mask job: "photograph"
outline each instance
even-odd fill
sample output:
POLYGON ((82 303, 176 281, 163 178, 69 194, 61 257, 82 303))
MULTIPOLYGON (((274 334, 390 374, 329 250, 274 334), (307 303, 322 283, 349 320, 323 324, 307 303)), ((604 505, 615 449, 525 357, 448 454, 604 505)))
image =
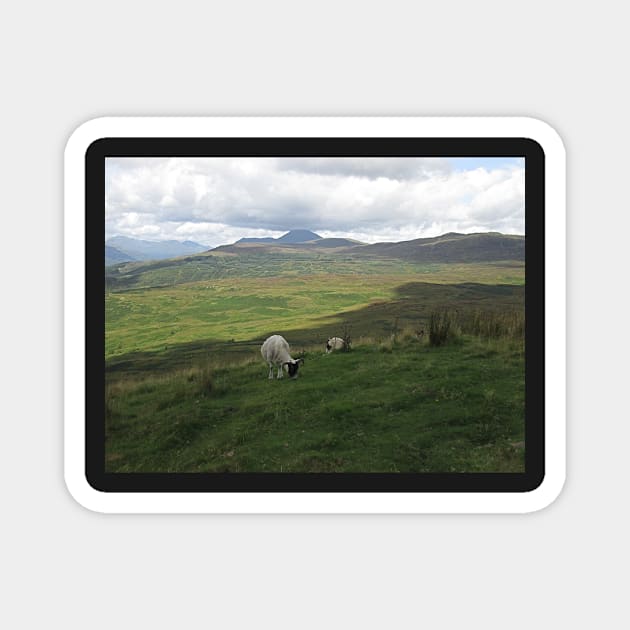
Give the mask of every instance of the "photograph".
POLYGON ((525 160, 524 156, 475 157, 179 156, 105 157, 105 321, 105 473, 525 473, 525 160))

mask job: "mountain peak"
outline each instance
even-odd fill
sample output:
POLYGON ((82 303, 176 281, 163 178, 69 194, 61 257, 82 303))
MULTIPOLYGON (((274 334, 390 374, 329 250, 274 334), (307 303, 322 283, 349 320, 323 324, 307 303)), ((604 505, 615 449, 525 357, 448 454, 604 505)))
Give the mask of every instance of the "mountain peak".
POLYGON ((301 243, 309 241, 319 240, 323 237, 309 230, 303 229, 295 229, 289 231, 281 237, 277 239, 276 238, 277 242, 290 243, 301 243))

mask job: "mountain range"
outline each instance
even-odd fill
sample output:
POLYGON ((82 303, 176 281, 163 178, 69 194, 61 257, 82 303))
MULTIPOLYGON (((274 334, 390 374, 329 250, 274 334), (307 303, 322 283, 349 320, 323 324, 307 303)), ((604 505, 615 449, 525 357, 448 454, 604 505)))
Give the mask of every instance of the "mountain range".
POLYGON ((108 265, 126 262, 132 262, 136 260, 135 258, 121 251, 114 247, 105 244, 105 264, 108 265))
POLYGON ((115 237, 106 241, 106 265, 184 257, 196 255, 209 256, 218 254, 243 255, 260 255, 278 253, 314 253, 326 251, 336 254, 350 255, 354 258, 393 258, 419 262, 454 263, 504 261, 509 260, 525 261, 525 237, 521 235, 507 235, 496 232, 476 233, 471 234, 449 233, 440 236, 396 242, 383 242, 368 244, 345 238, 324 238, 308 230, 291 230, 279 238, 243 238, 230 245, 222 245, 211 250, 206 246, 190 241, 166 241, 158 242, 137 240, 126 237, 115 237))
POLYGON ((105 264, 108 265, 131 261, 160 260, 200 253, 211 249, 207 246, 191 241, 178 241, 174 240, 160 241, 147 241, 121 236, 117 236, 106 240, 105 249, 105 264))
POLYGON ((284 251, 285 253, 296 252, 316 251, 324 248, 356 257, 382 257, 403 259, 419 262, 478 262, 504 260, 524 260, 525 248, 525 238, 521 235, 506 235, 496 232, 466 234, 450 233, 435 237, 414 239, 407 241, 368 244, 345 238, 324 238, 317 236, 309 240, 298 240, 294 237, 288 238, 290 233, 278 239, 242 239, 233 244, 216 247, 213 251, 235 254, 260 254, 284 251))

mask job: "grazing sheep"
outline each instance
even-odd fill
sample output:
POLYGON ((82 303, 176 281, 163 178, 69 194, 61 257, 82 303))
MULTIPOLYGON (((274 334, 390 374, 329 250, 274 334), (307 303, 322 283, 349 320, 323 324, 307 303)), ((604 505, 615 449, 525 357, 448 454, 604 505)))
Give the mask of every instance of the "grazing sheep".
POLYGON ((327 340, 326 347, 326 353, 329 353, 338 350, 344 349, 346 344, 343 338, 337 337, 332 337, 327 340))
POLYGON ((288 373, 291 378, 296 378, 300 363, 304 363, 304 359, 292 359, 289 353, 289 344, 281 335, 273 335, 265 340, 261 347, 261 353, 263 358, 269 365, 269 379, 273 379, 273 370, 274 366, 278 367, 277 379, 282 378, 284 365, 286 365, 288 373))

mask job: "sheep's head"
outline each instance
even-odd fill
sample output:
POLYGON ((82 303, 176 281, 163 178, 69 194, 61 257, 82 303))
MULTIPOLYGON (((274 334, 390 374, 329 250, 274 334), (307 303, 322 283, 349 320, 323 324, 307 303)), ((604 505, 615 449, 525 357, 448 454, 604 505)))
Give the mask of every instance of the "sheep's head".
POLYGON ((304 359, 300 358, 301 359, 294 360, 290 362, 286 362, 284 365, 286 364, 289 377, 293 378, 297 377, 297 375, 300 363, 304 363, 304 359))

